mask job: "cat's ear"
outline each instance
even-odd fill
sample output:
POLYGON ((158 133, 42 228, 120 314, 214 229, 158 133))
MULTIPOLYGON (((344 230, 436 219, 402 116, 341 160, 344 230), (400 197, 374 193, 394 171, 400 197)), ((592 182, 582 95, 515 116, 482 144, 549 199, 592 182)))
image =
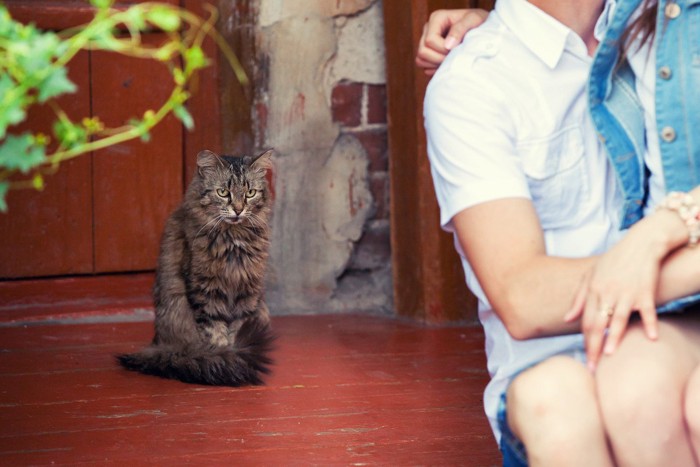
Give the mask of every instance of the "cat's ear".
POLYGON ((272 168, 272 163, 271 158, 273 153, 273 149, 268 149, 268 150, 252 158, 251 167, 253 168, 265 170, 272 168))
POLYGON ((220 157, 211 151, 207 150, 202 150, 197 156, 197 165, 200 175, 202 175, 209 169, 223 166, 223 162, 220 157))

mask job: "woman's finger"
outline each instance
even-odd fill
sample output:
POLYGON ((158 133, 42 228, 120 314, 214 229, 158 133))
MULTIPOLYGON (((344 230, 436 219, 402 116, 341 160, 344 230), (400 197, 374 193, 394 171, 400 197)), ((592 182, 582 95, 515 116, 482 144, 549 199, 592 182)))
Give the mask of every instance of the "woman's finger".
POLYGON ((619 343, 622 338, 627 327, 632 310, 631 309, 631 303, 627 300, 620 300, 615 307, 612 315, 609 319, 608 330, 605 340, 605 345, 603 350, 603 354, 610 355, 616 350, 619 343))
POLYGON ((416 57, 416 65, 423 68, 429 67, 433 68, 437 68, 444 59, 445 57, 429 49, 423 49, 419 51, 416 57))
POLYGON ((591 371, 595 371, 601 354, 606 329, 614 311, 614 307, 603 301, 597 301, 598 306, 591 304, 586 307, 586 312, 589 316, 589 322, 584 330, 584 336, 588 366, 591 371))
POLYGON ((639 312, 641 317, 645 333, 650 340, 656 340, 658 337, 658 317, 653 298, 649 297, 639 308, 639 312))
POLYGON ((478 27, 485 21, 488 15, 488 12, 481 10, 471 10, 466 13, 450 27, 444 45, 446 49, 450 50, 463 41, 464 38, 469 31, 478 27))

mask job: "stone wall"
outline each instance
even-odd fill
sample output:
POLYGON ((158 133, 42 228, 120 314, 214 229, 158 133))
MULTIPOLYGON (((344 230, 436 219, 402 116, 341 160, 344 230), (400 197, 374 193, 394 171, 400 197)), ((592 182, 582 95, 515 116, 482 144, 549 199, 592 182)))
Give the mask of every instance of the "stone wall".
POLYGON ((273 314, 366 311, 388 313, 392 311, 389 233, 386 98, 382 7, 381 0, 260 0, 256 30, 256 93, 254 100, 255 143, 258 148, 273 147, 275 151, 273 237, 267 298, 273 314))

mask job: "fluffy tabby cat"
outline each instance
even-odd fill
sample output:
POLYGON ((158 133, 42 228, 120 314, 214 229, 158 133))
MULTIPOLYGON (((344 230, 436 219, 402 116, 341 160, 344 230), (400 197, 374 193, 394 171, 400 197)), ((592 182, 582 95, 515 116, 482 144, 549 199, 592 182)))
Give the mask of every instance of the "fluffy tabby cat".
POLYGON ((265 172, 270 168, 271 150, 254 157, 219 156, 206 150, 197 155, 197 171, 180 206, 168 219, 163 233, 154 289, 155 321, 155 335, 150 346, 136 353, 117 356, 122 365, 131 370, 192 383, 236 386, 262 383, 261 375, 269 372, 268 365, 272 362, 268 356, 272 340, 268 310, 263 298, 263 283, 269 243, 268 218, 271 206, 265 172))

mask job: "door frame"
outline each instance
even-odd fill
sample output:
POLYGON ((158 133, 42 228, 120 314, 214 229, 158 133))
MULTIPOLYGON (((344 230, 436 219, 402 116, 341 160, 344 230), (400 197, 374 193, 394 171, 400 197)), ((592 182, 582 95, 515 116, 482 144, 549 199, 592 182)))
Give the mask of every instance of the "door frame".
POLYGON ((467 289, 461 262, 454 248, 454 237, 439 228, 439 209, 436 201, 427 154, 422 112, 424 95, 429 79, 414 63, 417 47, 424 25, 432 11, 442 8, 493 8, 493 0, 409 0, 384 0, 384 17, 387 73, 388 131, 390 154, 391 242, 395 308, 398 315, 432 323, 477 320, 477 300, 467 289))

